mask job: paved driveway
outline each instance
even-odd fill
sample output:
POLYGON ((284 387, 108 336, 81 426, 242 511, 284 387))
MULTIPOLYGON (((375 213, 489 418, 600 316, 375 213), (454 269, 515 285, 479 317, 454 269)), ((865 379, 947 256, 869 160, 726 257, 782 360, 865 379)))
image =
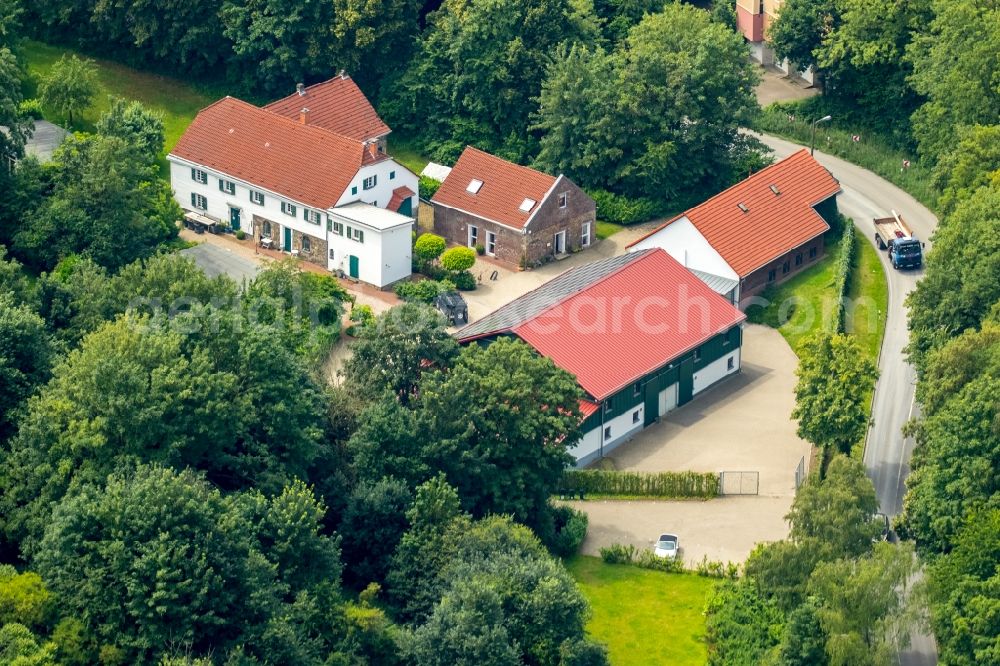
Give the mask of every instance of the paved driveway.
POLYGON ((795 494, 794 470, 800 459, 809 457, 810 445, 795 434, 796 424, 789 418, 794 406, 796 357, 782 336, 774 329, 757 325, 749 325, 744 328, 742 372, 710 389, 682 407, 669 413, 657 424, 643 430, 634 439, 618 448, 609 456, 617 469, 640 471, 690 470, 707 472, 734 471, 759 471, 760 495, 791 498, 795 494))
POLYGON ((190 258, 210 277, 215 277, 219 275, 227 275, 240 285, 245 280, 249 282, 257 273, 260 269, 260 264, 226 248, 205 242, 183 250, 179 253, 190 258))
POLYGON ((590 525, 582 551, 597 556, 600 548, 618 542, 647 548, 660 532, 676 532, 680 537, 685 561, 692 565, 703 558, 741 563, 757 543, 786 538, 789 529, 784 520, 794 497, 794 469, 803 456, 808 466, 810 445, 795 435, 795 423, 789 418, 794 404, 795 369, 798 360, 777 330, 749 324, 744 331, 742 372, 671 413, 610 455, 617 469, 644 471, 759 471, 760 496, 727 497, 705 501, 584 501, 571 504, 589 515, 590 525))

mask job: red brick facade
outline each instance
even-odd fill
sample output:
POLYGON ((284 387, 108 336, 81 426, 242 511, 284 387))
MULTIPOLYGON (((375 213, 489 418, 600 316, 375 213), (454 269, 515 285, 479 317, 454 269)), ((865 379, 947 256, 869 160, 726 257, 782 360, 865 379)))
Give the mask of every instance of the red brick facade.
POLYGON ((745 306, 745 301, 751 297, 759 294, 768 286, 772 284, 778 284, 792 277, 802 270, 814 265, 825 253, 824 236, 820 235, 783 255, 749 274, 741 281, 740 294, 741 306, 745 306))
POLYGON ((584 226, 589 225, 589 246, 596 242, 596 204, 586 193, 566 178, 560 178, 547 198, 542 201, 522 231, 434 202, 434 231, 453 244, 472 246, 479 244, 489 251, 489 234, 495 234, 495 249, 491 254, 498 260, 514 267, 530 268, 552 260, 556 255, 556 234, 563 232, 565 240, 564 253, 575 252, 585 248, 584 226), (476 229, 476 241, 470 242, 470 226, 476 229))

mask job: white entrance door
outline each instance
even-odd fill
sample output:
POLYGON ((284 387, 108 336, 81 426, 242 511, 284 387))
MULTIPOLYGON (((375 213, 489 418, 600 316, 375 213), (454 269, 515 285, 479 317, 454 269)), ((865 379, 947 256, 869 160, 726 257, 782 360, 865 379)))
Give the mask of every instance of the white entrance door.
POLYGON ((564 254, 566 251, 566 231, 564 230, 556 233, 554 236, 553 250, 556 255, 564 254))
POLYGON ((677 384, 674 383, 659 393, 659 413, 661 416, 677 407, 677 384))

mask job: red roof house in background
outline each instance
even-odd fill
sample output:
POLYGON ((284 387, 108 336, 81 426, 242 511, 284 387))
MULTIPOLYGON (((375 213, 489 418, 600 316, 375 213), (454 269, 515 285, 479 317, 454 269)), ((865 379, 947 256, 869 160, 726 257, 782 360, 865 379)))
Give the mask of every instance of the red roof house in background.
POLYGON ((571 270, 458 331, 455 336, 464 343, 494 339, 499 336, 516 336, 574 376, 587 397, 581 405, 584 437, 572 451, 581 466, 606 453, 667 412, 740 369, 741 324, 745 316, 661 249, 653 249, 600 260, 571 270))
POLYGON ((435 231, 451 243, 473 247, 482 246, 486 254, 513 266, 530 267, 591 245, 595 231, 596 205, 588 195, 563 175, 556 177, 502 159, 470 146, 466 148, 433 197, 435 231))
POLYGON ((823 234, 831 228, 829 222, 838 214, 835 197, 841 190, 839 182, 804 149, 766 168, 673 219, 628 246, 633 251, 661 247, 695 273, 718 277, 717 283, 730 285, 727 291, 718 290, 738 303, 763 290, 767 285, 780 282, 813 263, 824 251, 823 234))

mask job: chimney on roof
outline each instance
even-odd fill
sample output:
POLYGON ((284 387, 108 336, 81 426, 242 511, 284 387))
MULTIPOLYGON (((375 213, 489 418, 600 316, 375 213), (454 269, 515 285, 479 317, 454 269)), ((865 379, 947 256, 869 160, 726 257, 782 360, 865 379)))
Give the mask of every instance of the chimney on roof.
POLYGON ((365 143, 365 147, 366 147, 369 153, 372 158, 378 158, 379 154, 379 147, 377 141, 370 141, 365 143))
POLYGON ((303 83, 297 83, 296 86, 296 90, 299 96, 305 96, 306 92, 305 87, 303 83))
POLYGON ((346 79, 347 77, 346 73, 344 69, 340 69, 338 73, 338 77, 342 79, 346 79))
POLYGON ((299 120, 301 125, 307 125, 309 120, 309 109, 304 107, 300 111, 299 120))

